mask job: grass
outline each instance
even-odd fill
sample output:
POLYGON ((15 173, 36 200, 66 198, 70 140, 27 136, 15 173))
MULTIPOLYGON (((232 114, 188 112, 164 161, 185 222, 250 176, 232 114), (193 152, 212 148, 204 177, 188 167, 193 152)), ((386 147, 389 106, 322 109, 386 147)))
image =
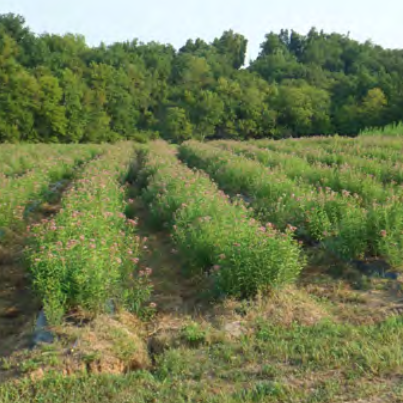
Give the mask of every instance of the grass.
POLYGON ((381 128, 368 128, 360 132, 360 136, 372 136, 376 135, 389 136, 403 136, 403 122, 399 122, 395 124, 391 124, 381 128))
MULTIPOLYGON (((156 357, 154 366, 151 371, 141 371, 124 375, 84 374, 79 376, 63 377, 56 373, 50 373, 38 380, 25 380, 17 384, 7 384, 0 387, 0 395, 4 403, 15 403, 32 401, 45 402, 177 402, 333 402, 357 399, 383 398, 393 402, 403 397, 403 390, 399 381, 403 360, 403 351, 400 341, 403 335, 403 318, 392 317, 380 324, 356 326, 326 319, 321 320, 312 325, 294 323, 288 324, 274 324, 256 312, 246 321, 247 333, 236 339, 208 338, 198 324, 190 323, 179 331, 184 343, 166 350, 156 357)), ((23 365, 36 365, 32 362, 23 365)))

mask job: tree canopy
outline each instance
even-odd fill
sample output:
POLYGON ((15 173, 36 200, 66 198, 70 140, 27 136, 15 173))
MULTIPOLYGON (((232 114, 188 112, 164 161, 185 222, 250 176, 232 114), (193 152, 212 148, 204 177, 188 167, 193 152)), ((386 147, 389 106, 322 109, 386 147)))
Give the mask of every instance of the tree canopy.
POLYGON ((158 136, 175 141, 192 138, 235 138, 240 139, 328 134, 354 135, 366 127, 380 127, 403 120, 403 50, 384 49, 370 42, 360 43, 343 34, 318 32, 314 27, 305 35, 286 30, 266 35, 257 58, 245 67, 247 40, 243 35, 229 30, 208 44, 203 39, 189 40, 178 51, 172 45, 153 42, 143 43, 136 40, 93 47, 87 46, 84 36, 69 34, 60 36, 51 34, 35 35, 27 26, 23 17, 11 14, 0 15, 0 142, 101 142, 135 138, 141 140, 158 136))

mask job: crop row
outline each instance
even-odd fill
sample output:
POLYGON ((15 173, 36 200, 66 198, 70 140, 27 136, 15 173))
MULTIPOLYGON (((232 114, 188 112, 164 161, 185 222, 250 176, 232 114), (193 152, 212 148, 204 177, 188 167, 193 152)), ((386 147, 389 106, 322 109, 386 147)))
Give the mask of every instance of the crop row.
POLYGON ((303 266, 303 260, 300 255, 300 249, 293 237, 292 229, 280 232, 267 225, 263 225, 250 217, 250 213, 243 203, 232 204, 224 193, 202 172, 190 169, 179 162, 172 149, 166 143, 158 142, 150 147, 139 174, 139 181, 145 185, 142 196, 149 207, 151 217, 162 225, 168 226, 172 232, 172 238, 179 252, 187 259, 192 270, 208 270, 218 290, 226 294, 238 296, 248 296, 265 287, 279 285, 294 280, 303 266))
POLYGON ((232 141, 220 141, 213 144, 242 156, 256 160, 276 171, 283 174, 299 183, 307 183, 319 187, 327 187, 338 193, 347 191, 351 193, 356 194, 361 197, 363 206, 372 204, 375 200, 379 202, 384 201, 394 195, 399 195, 403 192, 403 188, 395 184, 390 184, 384 185, 371 175, 365 174, 353 169, 349 166, 340 166, 338 170, 321 163, 311 164, 305 159, 295 155, 289 155, 265 149, 261 149, 247 143, 232 141))
POLYGON ((380 161, 366 157, 351 154, 338 152, 329 152, 322 149, 299 149, 289 151, 285 150, 279 151, 274 151, 288 158, 291 156, 296 156, 305 159, 308 163, 313 164, 321 163, 328 165, 333 168, 337 169, 341 167, 372 176, 381 182, 385 184, 396 182, 400 184, 403 183, 403 163, 401 162, 380 161))
POLYGON ((319 141, 319 137, 317 142, 308 141, 307 139, 295 140, 286 140, 281 142, 268 140, 251 141, 251 143, 262 148, 268 148, 274 151, 291 152, 305 151, 314 152, 322 152, 332 154, 336 157, 340 155, 347 159, 351 156, 359 156, 383 163, 394 164, 403 162, 402 145, 395 139, 391 144, 386 141, 374 144, 368 144, 360 139, 343 139, 343 140, 332 138, 326 141, 319 141))
POLYGON ((278 143, 276 144, 297 148, 322 148, 329 147, 333 149, 351 149, 358 148, 361 150, 368 150, 376 148, 383 148, 384 150, 397 151, 401 149, 401 139, 394 137, 382 136, 360 137, 353 138, 334 136, 314 136, 298 139, 293 138, 291 139, 286 139, 281 141, 265 140, 258 140, 259 143, 265 143, 269 144, 278 143))
POLYGON ((137 312, 141 305, 149 296, 150 291, 148 275, 151 273, 137 270, 142 240, 136 235, 136 220, 127 219, 124 213, 127 206, 125 199, 126 193, 124 185, 131 161, 134 156, 134 150, 132 145, 123 144, 110 147, 105 154, 86 165, 78 179, 74 181, 70 189, 63 195, 60 212, 55 216, 30 227, 30 241, 26 254, 35 289, 43 302, 45 314, 51 323, 58 323, 65 313, 78 308, 90 313, 96 313, 108 309, 112 306, 120 305, 137 312))
POLYGON ((192 141, 183 144, 179 150, 180 158, 187 162, 189 166, 205 170, 224 190, 232 194, 242 194, 248 196, 259 217, 274 224, 281 229, 289 225, 297 227, 297 236, 323 242, 324 245, 345 259, 359 258, 368 255, 385 258, 393 265, 397 266, 403 264, 403 205, 400 198, 393 196, 386 202, 381 204, 375 203, 364 208, 360 207, 359 200, 347 192, 338 194, 330 189, 316 188, 295 182, 280 172, 269 169, 261 163, 212 146, 192 141))
POLYGON ((0 182, 1 186, 0 195, 0 229, 7 229, 16 230, 20 229, 24 226, 23 221, 24 212, 29 203, 41 198, 45 197, 51 183, 57 182, 72 175, 77 165, 89 160, 95 156, 100 150, 93 146, 80 146, 75 149, 74 152, 70 149, 64 154, 52 157, 45 156, 37 162, 35 167, 19 177, 4 177, 0 182))
POLYGON ((21 145, 3 144, 0 148, 0 176, 11 177, 17 177, 23 175, 32 169, 36 169, 46 164, 49 159, 54 160, 69 155, 73 155, 81 152, 87 148, 101 150, 103 146, 84 146, 56 144, 25 144, 21 145))

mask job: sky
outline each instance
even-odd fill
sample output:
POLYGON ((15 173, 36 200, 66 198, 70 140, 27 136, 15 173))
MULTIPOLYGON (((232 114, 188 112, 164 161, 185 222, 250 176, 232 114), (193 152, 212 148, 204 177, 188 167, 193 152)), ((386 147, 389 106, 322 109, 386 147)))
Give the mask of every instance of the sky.
POLYGON ((190 38, 195 39, 199 37, 209 42, 226 30, 231 29, 246 36, 249 41, 247 60, 253 59, 258 55, 260 46, 266 33, 286 28, 305 34, 313 26, 326 32, 350 33, 351 38, 363 41, 370 39, 376 44, 391 48, 403 48, 403 0, 289 0, 285 1, 275 0, 121 0, 0 0, 0 13, 11 12, 22 15, 33 32, 38 33, 76 33, 85 35, 88 45, 97 45, 102 41, 108 44, 118 41, 137 39, 146 42, 153 40, 163 43, 169 43, 179 48, 190 38))

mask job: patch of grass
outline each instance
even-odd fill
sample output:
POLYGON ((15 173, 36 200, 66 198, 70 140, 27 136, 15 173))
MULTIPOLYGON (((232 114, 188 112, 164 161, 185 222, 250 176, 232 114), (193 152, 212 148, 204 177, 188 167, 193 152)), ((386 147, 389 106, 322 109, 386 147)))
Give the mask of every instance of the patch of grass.
POLYGON ((1 369, 6 371, 11 369, 12 368, 12 364, 11 360, 10 360, 6 358, 1 358, 0 361, 0 367, 1 369))
POLYGON ((188 343, 193 346, 196 346, 202 344, 206 342, 207 334, 205 330, 201 328, 200 324, 196 322, 192 322, 192 323, 185 325, 182 329, 182 338, 188 343))
POLYGON ((245 389, 241 392, 236 394, 235 397, 242 401, 259 402, 263 402, 270 398, 282 399, 286 399, 286 387, 276 382, 267 381, 265 382, 260 382, 256 383, 253 387, 249 389, 245 389))
POLYGON ((367 136, 394 136, 398 137, 403 136, 403 125, 402 121, 397 123, 388 125, 383 127, 375 128, 367 128, 361 131, 359 135, 362 137, 367 136))
MULTIPOLYGON (((174 344, 154 358, 155 364, 151 372, 141 371, 118 375, 92 374, 64 377, 58 372, 49 372, 41 379, 32 380, 28 379, 0 386, 0 401, 6 403, 50 402, 54 403, 159 402, 175 403, 180 402, 232 403, 249 402, 315 402, 352 401, 373 397, 391 402, 403 396, 403 389, 397 384, 403 363, 403 349, 400 342, 403 336, 403 319, 396 316, 376 325, 355 326, 323 319, 318 322, 308 324, 293 322, 284 324, 271 322, 269 317, 255 316, 261 307, 251 306, 245 308, 250 332, 237 339, 223 340, 218 343, 205 343, 209 335, 202 323, 192 322, 177 330, 184 344, 174 344), (256 311, 252 316, 250 310, 256 311)), ((24 362, 25 371, 36 370, 42 363, 37 359, 24 362)), ((85 357, 91 366, 98 360, 97 351, 92 350, 85 357)), ((108 331, 108 337, 119 340, 123 334, 108 331)), ((125 344, 121 349, 129 351, 125 344)))

